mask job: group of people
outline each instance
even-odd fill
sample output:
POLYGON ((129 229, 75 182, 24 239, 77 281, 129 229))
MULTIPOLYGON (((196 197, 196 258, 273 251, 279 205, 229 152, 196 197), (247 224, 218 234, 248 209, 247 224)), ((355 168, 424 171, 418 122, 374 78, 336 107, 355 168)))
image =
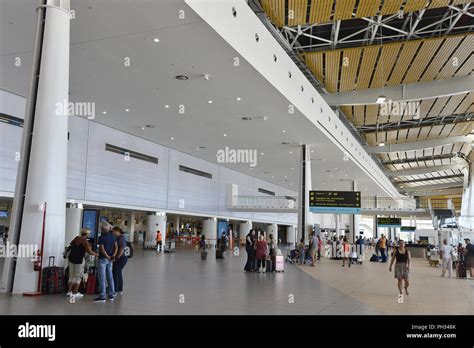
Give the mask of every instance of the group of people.
POLYGON ((81 297, 84 295, 78 292, 80 284, 84 277, 84 262, 86 253, 94 257, 98 257, 98 268, 99 296, 93 301, 98 302, 105 302, 107 294, 109 300, 113 300, 117 295, 123 293, 123 270, 128 260, 128 256, 125 252, 127 245, 123 230, 117 226, 111 229, 109 224, 103 220, 100 225, 101 234, 98 240, 99 247, 97 252, 92 249, 88 238, 91 230, 85 229, 81 229, 81 235, 76 237, 71 241, 69 249, 68 261, 69 275, 67 296, 81 297))
POLYGON ((301 238, 296 250, 297 252, 298 264, 303 265, 307 260, 312 268, 315 266, 316 260, 320 260, 321 256, 321 253, 323 245, 323 241, 319 235, 312 231, 309 236, 309 244, 306 248, 303 238, 302 240, 301 238))
POLYGON ((277 244, 272 234, 269 234, 268 239, 268 243, 265 237, 264 232, 260 230, 251 229, 247 235, 245 239, 246 243, 247 261, 244 268, 244 272, 256 272, 258 273, 266 271, 266 263, 267 259, 270 260, 276 256, 277 244))
POLYGON ((447 269, 449 278, 453 277, 452 276, 453 267, 455 267, 456 273, 459 278, 463 278, 467 277, 466 272, 468 270, 471 279, 474 279, 472 270, 474 267, 474 246, 471 242, 469 238, 464 239, 466 246, 464 247, 462 243, 459 243, 457 247, 450 246, 445 238, 442 245, 440 249, 441 267, 442 269, 441 276, 444 277, 447 269))

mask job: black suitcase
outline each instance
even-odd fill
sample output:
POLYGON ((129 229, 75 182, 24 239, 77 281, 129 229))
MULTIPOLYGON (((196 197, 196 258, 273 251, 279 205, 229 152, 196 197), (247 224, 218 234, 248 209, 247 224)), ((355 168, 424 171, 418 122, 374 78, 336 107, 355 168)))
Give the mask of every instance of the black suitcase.
POLYGON ((220 249, 216 249, 216 259, 224 259, 224 254, 222 250, 220 249))
POLYGON ((42 277, 41 292, 48 294, 58 294, 63 293, 64 289, 64 268, 55 266, 55 257, 50 255, 49 259, 48 266, 42 270, 42 277))
POLYGON ((273 268, 273 264, 272 260, 266 260, 266 272, 273 272, 274 270, 273 268))

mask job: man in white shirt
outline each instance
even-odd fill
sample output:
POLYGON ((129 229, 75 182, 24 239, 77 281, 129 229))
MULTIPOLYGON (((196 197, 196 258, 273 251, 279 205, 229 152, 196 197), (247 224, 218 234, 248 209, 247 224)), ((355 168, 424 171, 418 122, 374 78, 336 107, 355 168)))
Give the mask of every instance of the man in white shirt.
POLYGON ((446 239, 443 239, 443 244, 440 251, 442 260, 442 272, 441 276, 444 277, 445 275, 446 268, 448 268, 449 279, 450 277, 451 279, 452 269, 452 256, 453 248, 450 244, 449 246, 448 243, 446 239))

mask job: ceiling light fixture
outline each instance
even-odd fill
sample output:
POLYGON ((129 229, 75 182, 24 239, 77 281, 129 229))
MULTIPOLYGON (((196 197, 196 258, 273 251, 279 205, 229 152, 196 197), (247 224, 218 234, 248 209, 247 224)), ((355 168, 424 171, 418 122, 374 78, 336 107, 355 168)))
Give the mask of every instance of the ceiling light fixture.
POLYGON ((103 114, 107 114, 107 112, 105 111, 103 111, 103 114))
POLYGON ((211 100, 209 100, 208 103, 211 104, 214 102, 211 100))
POLYGON ((206 74, 203 75, 204 79, 208 81, 209 79, 210 81, 210 75, 206 73, 206 74))
POLYGON ((165 108, 169 108, 170 106, 169 105, 165 105, 165 108))
POLYGON ((127 109, 124 110, 127 112, 129 112, 131 110, 127 108, 127 109))
POLYGON ((286 130, 283 130, 282 133, 286 133, 286 130))
POLYGON ((239 97, 236 98, 237 101, 241 101, 241 98, 239 97))
POLYGON ((160 41, 158 38, 154 38, 154 42, 157 43, 160 41))
POLYGON ((228 134, 224 133, 223 136, 226 137, 227 135, 228 134))
POLYGON ((176 80, 185 81, 189 79, 189 77, 185 75, 178 75, 174 78, 178 79, 176 80))
POLYGON ((173 137, 171 137, 172 142, 175 138, 173 137))
POLYGON ((381 95, 377 97, 376 104, 382 104, 386 101, 386 97, 382 95, 381 95))
POLYGON ((378 145, 380 147, 381 147, 385 146, 385 142, 384 144, 383 142, 378 145))
POLYGON ((292 150, 291 152, 290 150, 289 154, 293 154, 292 150))

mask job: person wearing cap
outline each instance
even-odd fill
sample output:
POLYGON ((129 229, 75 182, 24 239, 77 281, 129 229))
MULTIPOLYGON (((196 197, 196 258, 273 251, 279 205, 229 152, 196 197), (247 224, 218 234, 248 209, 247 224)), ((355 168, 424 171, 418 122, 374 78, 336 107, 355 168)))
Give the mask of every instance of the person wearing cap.
POLYGON ((474 266, 474 245, 472 245, 470 239, 468 238, 463 239, 466 243, 465 252, 464 250, 465 255, 466 267, 469 271, 470 277, 472 279, 474 279, 472 269, 474 266))

